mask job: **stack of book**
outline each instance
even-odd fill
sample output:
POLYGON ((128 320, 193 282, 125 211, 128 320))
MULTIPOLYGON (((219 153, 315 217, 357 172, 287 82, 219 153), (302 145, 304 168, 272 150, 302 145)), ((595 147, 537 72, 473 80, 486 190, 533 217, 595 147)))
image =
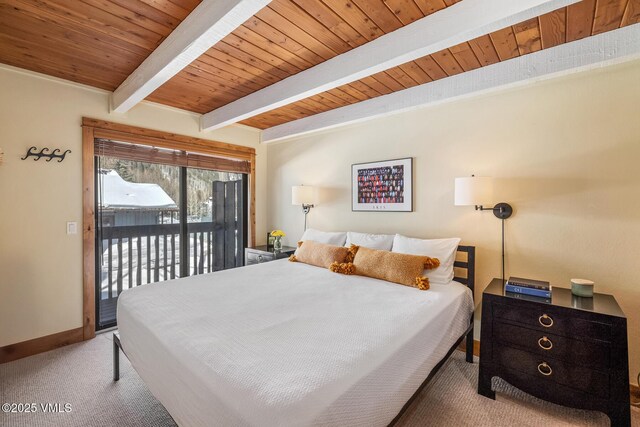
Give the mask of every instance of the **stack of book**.
POLYGON ((551 291, 552 293, 551 285, 546 281, 535 280, 516 277, 511 276, 508 280, 505 286, 505 294, 512 297, 537 301, 541 301, 551 303, 551 291))

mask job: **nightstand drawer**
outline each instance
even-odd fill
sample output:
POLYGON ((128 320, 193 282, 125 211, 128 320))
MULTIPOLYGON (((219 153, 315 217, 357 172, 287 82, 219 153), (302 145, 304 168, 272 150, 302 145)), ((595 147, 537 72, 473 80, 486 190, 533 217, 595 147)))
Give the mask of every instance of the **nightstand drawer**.
POLYGON ((611 347, 608 343, 575 339, 538 330, 530 329, 504 322, 494 320, 493 327, 493 338, 500 343, 519 348, 543 357, 551 357, 559 360, 570 361, 574 364, 588 368, 596 368, 608 369, 610 365, 610 357, 611 347))
POLYGON ((506 346, 496 346, 494 349, 496 361, 505 368, 526 374, 538 379, 541 384, 549 386, 555 383, 564 385, 583 392, 591 394, 596 393, 601 398, 607 399, 609 395, 609 374, 579 366, 556 359, 542 356, 506 346))
POLYGON ((542 305, 538 308, 533 309, 524 307, 518 304, 508 305, 494 303, 493 308, 494 316, 525 327, 568 337, 579 337, 583 339, 599 340, 609 342, 611 338, 612 329, 611 324, 592 321, 572 316, 566 312, 542 305))
POLYGON ((271 253, 258 252, 246 251, 246 257, 247 265, 260 263, 264 262, 273 261, 276 257, 271 253))
POLYGON ((245 265, 253 265, 273 261, 279 259, 287 258, 295 252, 296 248, 292 247, 284 247, 280 250, 276 251, 271 247, 264 245, 260 246, 250 247, 245 248, 245 265))

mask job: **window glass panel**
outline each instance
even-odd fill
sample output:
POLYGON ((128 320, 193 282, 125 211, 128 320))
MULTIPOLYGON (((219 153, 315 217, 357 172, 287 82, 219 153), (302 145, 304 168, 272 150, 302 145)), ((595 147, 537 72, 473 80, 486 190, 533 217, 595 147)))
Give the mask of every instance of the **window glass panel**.
POLYGON ((179 181, 180 167, 149 163, 99 156, 97 163, 97 249, 98 287, 96 297, 98 301, 98 326, 106 327, 115 324, 117 298, 122 291, 137 286, 180 277, 180 239, 179 208, 180 200, 179 181))

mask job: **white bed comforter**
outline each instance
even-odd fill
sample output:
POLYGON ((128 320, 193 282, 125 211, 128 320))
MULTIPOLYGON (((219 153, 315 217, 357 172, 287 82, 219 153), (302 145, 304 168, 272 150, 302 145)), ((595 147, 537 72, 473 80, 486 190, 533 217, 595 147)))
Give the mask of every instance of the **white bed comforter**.
POLYGON ((118 303, 118 322, 123 348, 134 368, 180 426, 295 426, 320 425, 383 426, 390 422, 468 325, 473 306, 470 290, 455 282, 426 291, 359 276, 346 276, 308 265, 283 260, 135 288, 122 293, 118 303))

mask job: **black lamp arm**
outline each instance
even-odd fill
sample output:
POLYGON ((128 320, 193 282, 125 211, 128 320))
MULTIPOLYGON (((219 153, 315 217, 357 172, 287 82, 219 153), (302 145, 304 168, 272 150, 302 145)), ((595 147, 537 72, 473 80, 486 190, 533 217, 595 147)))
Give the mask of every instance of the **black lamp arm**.
POLYGON ((501 211, 502 207, 497 207, 489 208, 485 207, 482 205, 476 205, 475 208, 475 210, 486 211, 501 211))
POLYGON ((493 208, 488 208, 481 205, 475 205, 475 210, 486 211, 492 211, 496 217, 502 219, 506 219, 511 216, 513 212, 513 208, 507 203, 497 203, 493 208))

